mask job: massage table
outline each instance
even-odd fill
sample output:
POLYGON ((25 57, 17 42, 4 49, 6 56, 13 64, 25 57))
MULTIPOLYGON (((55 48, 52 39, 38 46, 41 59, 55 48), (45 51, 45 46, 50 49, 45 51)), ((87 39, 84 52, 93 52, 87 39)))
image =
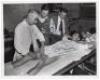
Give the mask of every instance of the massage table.
MULTIPOLYGON (((45 54, 49 56, 49 58, 51 58, 55 56, 56 56, 60 57, 55 61, 43 67, 36 75, 60 75, 70 70, 81 63, 88 58, 94 53, 93 51, 95 50, 93 49, 88 48, 93 45, 83 44, 81 44, 74 41, 66 40, 62 40, 52 45, 48 46, 45 47, 45 54)), ((11 62, 5 64, 5 75, 28 75, 27 72, 29 70, 34 67, 35 67, 36 63, 37 65, 38 60, 31 60, 29 61, 23 65, 17 68, 13 68, 13 67, 11 63, 11 62)))

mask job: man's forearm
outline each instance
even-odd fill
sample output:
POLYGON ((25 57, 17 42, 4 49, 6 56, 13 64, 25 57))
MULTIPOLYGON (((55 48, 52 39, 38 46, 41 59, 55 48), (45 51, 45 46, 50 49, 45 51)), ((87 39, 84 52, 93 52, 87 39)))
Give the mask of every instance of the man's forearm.
POLYGON ((27 61, 31 60, 31 57, 27 55, 24 56, 20 59, 13 62, 12 63, 15 68, 20 66, 27 62, 27 61))
POLYGON ((45 62, 48 57, 49 56, 45 55, 45 53, 44 42, 41 42, 42 46, 41 47, 40 54, 41 54, 40 58, 45 64, 45 62))
POLYGON ((44 42, 41 42, 41 44, 40 53, 44 55, 44 42))
POLYGON ((33 59, 37 59, 37 55, 36 54, 38 53, 31 52, 30 51, 28 55, 33 59))

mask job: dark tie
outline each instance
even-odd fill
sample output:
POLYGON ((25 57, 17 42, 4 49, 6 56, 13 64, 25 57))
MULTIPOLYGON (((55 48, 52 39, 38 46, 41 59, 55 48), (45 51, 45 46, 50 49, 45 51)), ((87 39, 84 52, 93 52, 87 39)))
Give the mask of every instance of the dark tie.
POLYGON ((30 46, 30 49, 28 49, 32 52, 34 52, 33 45, 32 43, 30 46))
POLYGON ((61 20, 60 27, 61 35, 63 35, 63 30, 62 32, 63 28, 62 30, 63 24, 62 26, 62 22, 61 20))

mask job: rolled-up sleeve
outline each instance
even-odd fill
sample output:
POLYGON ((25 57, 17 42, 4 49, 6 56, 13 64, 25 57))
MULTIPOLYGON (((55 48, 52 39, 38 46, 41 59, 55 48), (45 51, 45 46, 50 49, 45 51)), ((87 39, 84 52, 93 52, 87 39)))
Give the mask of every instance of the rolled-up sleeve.
POLYGON ((38 38, 41 42, 45 42, 45 40, 44 36, 40 31, 38 34, 38 38))
POLYGON ((32 34, 33 38, 39 39, 41 42, 45 42, 45 40, 44 36, 41 31, 40 31, 36 25, 33 25, 32 28, 32 34))

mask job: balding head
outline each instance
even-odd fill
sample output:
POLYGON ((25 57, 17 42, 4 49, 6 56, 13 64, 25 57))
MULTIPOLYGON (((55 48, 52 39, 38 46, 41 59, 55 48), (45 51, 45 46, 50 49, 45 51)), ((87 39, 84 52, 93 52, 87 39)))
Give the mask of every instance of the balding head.
POLYGON ((30 9, 27 14, 27 18, 26 16, 27 22, 31 25, 37 23, 37 18, 38 20, 39 15, 38 11, 34 10, 35 9, 30 9))

